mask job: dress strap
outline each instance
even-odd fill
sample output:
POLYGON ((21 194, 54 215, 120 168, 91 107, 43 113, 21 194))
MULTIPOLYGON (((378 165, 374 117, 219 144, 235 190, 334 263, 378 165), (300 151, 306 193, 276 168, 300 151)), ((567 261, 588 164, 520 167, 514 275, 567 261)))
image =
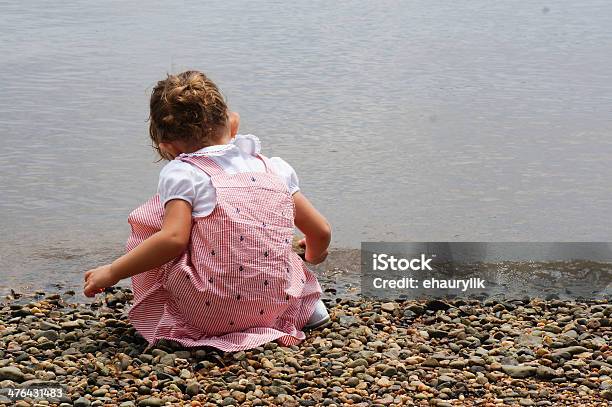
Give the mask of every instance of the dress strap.
POLYGON ((191 164, 195 166, 203 171, 210 176, 224 173, 224 169, 211 158, 206 156, 194 155, 182 155, 177 158, 191 164))

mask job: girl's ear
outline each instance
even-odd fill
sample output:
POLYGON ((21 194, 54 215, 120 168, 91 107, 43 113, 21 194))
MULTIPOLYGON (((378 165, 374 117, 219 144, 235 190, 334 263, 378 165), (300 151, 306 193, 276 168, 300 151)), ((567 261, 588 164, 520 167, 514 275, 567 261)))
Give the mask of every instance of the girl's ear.
POLYGON ((231 138, 235 137, 238 131, 240 122, 240 117, 238 113, 236 112, 230 112, 229 114, 230 134, 231 138))
POLYGON ((169 143, 163 142, 158 145, 163 157, 168 160, 172 160, 173 159, 181 153, 175 146, 173 143, 169 143))

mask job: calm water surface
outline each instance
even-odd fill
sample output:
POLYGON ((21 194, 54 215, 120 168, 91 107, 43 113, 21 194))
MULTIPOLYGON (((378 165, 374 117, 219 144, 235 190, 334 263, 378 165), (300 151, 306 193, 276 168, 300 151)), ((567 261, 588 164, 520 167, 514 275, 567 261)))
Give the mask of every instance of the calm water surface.
POLYGON ((612 2, 593 0, 589 1, 522 2, 341 1, 288 4, 279 1, 239 2, 69 2, 0 2, 0 132, 3 143, 0 155, 0 286, 48 287, 57 283, 72 285, 85 269, 113 258, 122 248, 128 233, 127 213, 155 192, 159 168, 147 138, 147 106, 150 89, 166 73, 192 68, 205 71, 222 87, 231 107, 242 115, 242 130, 261 137, 266 155, 283 157, 297 169, 303 191, 333 223, 335 247, 356 248, 361 240, 468 241, 611 241, 612 232, 612 2))

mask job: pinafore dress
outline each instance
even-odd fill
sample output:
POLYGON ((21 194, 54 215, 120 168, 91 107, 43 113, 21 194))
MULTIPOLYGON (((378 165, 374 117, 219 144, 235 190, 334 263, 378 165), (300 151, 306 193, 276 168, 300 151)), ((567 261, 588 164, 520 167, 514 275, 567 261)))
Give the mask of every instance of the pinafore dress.
MULTIPOLYGON (((173 340, 187 347, 211 346, 226 351, 236 351, 254 348, 274 340, 285 346, 299 344, 306 336, 301 330, 311 315, 321 295, 321 288, 316 278, 292 248, 294 225, 294 203, 285 183, 271 171, 271 164, 265 156, 258 155, 265 165, 267 172, 247 172, 228 174, 212 159, 204 155, 181 155, 177 158, 195 166, 209 175, 217 197, 216 207, 209 216, 193 218, 190 242, 187 250, 176 259, 160 267, 132 277, 134 303, 129 312, 129 319, 138 332, 152 345, 161 339, 173 340)), ((164 213, 158 194, 128 215, 132 232, 127 244, 128 251, 161 229, 164 213)))

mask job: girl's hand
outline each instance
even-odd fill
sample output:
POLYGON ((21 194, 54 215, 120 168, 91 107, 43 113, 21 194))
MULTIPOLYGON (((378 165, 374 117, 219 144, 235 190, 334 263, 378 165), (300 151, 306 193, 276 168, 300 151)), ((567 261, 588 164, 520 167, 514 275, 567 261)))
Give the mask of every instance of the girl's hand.
POLYGON ((119 280, 114 277, 111 272, 111 265, 109 264, 87 271, 85 274, 84 294, 88 297, 93 297, 95 294, 103 292, 104 288, 112 286, 118 283, 119 280))
MULTIPOLYGON (((307 250, 305 250, 305 254, 304 257, 305 261, 309 263, 314 265, 322 263, 326 258, 328 255, 328 250, 325 250, 321 253, 315 257, 312 257, 312 254, 307 250)), ((303 248, 306 249, 306 238, 299 240, 298 245, 303 248)))

